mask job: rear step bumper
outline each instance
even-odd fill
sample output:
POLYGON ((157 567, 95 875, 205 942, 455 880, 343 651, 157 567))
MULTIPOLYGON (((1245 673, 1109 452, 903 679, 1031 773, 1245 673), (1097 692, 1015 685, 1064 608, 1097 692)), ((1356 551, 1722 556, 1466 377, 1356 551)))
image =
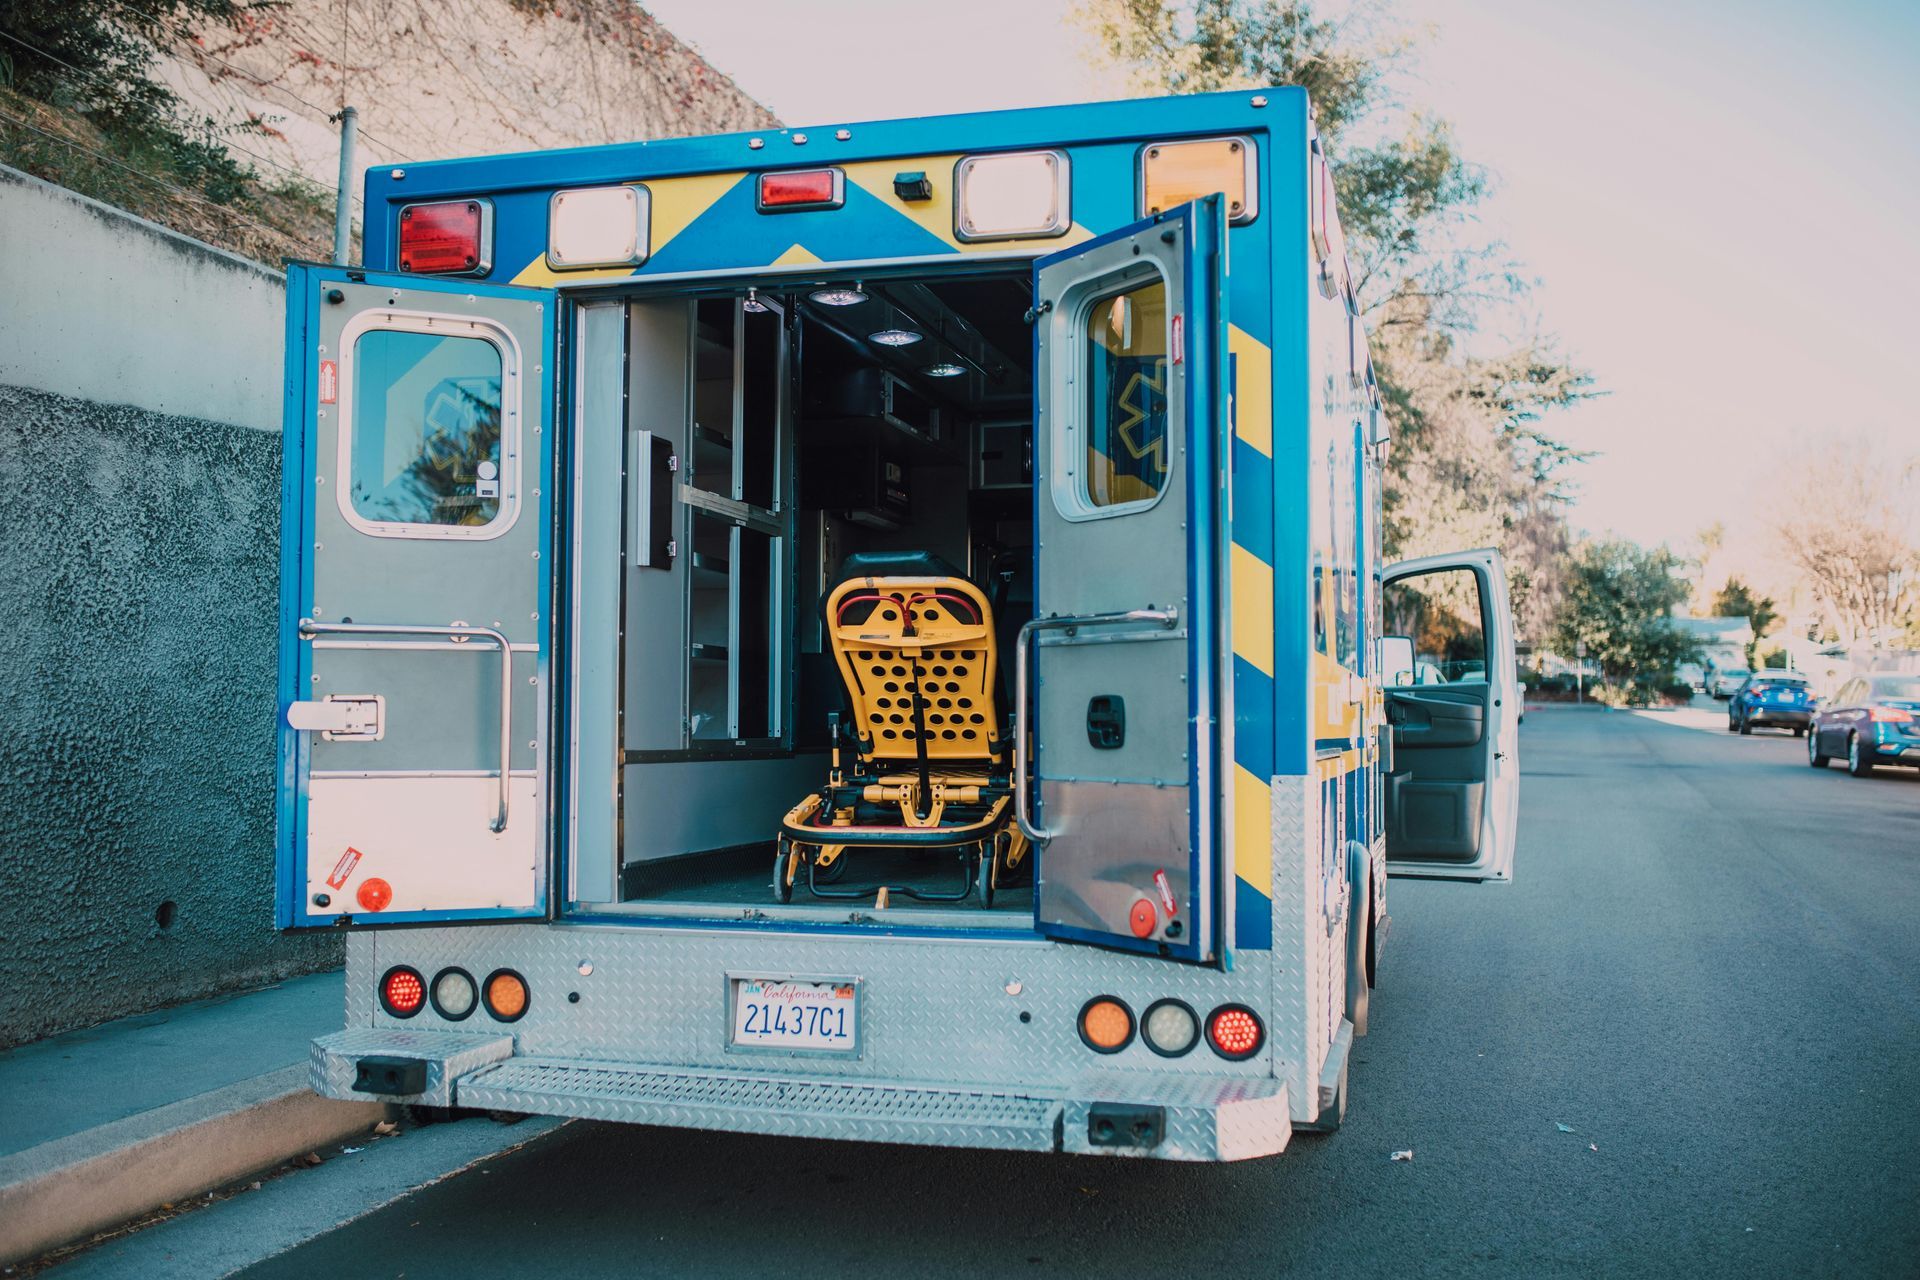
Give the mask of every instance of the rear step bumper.
POLYGON ((628 1063, 508 1056, 499 1050, 506 1037, 358 1030, 323 1037, 314 1044, 314 1089, 329 1096, 350 1096, 363 1057, 414 1057, 427 1061, 428 1091, 408 1101, 695 1129, 939 1146, 1140 1156, 1187 1161, 1228 1161, 1278 1153, 1291 1134, 1286 1087, 1280 1080, 1088 1073, 1064 1089, 897 1083, 770 1072, 705 1070, 628 1063))

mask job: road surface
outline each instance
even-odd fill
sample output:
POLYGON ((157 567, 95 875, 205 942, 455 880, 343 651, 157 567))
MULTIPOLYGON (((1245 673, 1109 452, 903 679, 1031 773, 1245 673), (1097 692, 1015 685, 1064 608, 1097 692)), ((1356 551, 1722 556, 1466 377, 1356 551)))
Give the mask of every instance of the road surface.
POLYGON ((250 1268, 249 1279, 321 1276, 819 1277, 908 1276, 1576 1275, 1915 1275, 1920 1258, 1920 776, 1903 770, 1865 781, 1807 767, 1801 741, 1783 735, 1727 736, 1718 708, 1657 714, 1542 708, 1522 728, 1522 839, 1513 886, 1394 880, 1389 897, 1395 923, 1368 1037, 1357 1044, 1348 1121, 1334 1136, 1297 1136, 1284 1156, 1237 1166, 1189 1166, 743 1137, 581 1123, 250 1268))

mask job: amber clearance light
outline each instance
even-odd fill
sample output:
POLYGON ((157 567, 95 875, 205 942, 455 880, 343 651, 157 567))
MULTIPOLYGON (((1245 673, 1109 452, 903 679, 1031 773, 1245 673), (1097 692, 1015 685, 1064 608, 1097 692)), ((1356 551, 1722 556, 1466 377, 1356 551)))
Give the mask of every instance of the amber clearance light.
POLYGON ((1114 997, 1100 996, 1087 1001, 1080 1012, 1078 1020, 1079 1033, 1084 1043, 1097 1052, 1105 1054, 1117 1053, 1131 1042, 1135 1027, 1133 1014, 1126 1004, 1114 997))
POLYGON ((530 994, 525 980, 514 970, 500 969, 493 972, 486 980, 483 990, 484 1002, 490 1014, 497 1020, 503 1022, 516 1021, 524 1015, 530 1003, 530 994))

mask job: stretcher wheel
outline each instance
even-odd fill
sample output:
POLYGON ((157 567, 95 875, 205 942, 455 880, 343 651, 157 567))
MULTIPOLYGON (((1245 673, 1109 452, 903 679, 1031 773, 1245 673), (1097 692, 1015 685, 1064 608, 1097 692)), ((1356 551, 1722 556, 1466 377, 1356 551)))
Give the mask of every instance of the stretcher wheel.
POLYGON ((843 849, 831 863, 822 864, 815 862, 813 870, 814 879, 819 883, 831 885, 839 882, 845 875, 851 850, 843 849))
POLYGON ((979 897, 983 908, 991 909, 995 895, 995 883, 1000 861, 1000 843, 997 837, 978 846, 979 852, 976 859, 979 897))
POLYGON ((793 881, 790 874, 793 862, 798 856, 790 842, 783 838, 776 842, 776 854, 773 867, 772 888, 775 901, 783 904, 791 902, 793 894, 793 881))

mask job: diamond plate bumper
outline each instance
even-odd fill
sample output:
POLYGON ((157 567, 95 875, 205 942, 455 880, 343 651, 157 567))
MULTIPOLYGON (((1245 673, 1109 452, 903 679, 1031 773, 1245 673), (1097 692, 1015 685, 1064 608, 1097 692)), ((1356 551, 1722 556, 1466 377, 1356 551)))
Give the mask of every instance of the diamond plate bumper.
POLYGON ((1280 1152, 1291 1134, 1286 1085, 1272 1078, 1150 1077, 1121 1072, 1089 1072, 1066 1088, 909 1083, 838 1077, 812 1077, 780 1071, 722 1070, 532 1056, 513 1057, 512 1037, 397 1030, 349 1030, 322 1037, 313 1044, 313 1086, 323 1096, 351 1097, 356 1063, 362 1056, 411 1056, 428 1062, 427 1090, 404 1101, 707 1130, 923 1145, 1134 1156, 1193 1161, 1238 1160, 1280 1152), (1165 1118, 1163 1141, 1149 1149, 1093 1145, 1089 1135, 1089 1111, 1097 1102, 1161 1108, 1165 1118))
POLYGON ((1290 1132, 1285 1087, 1279 1081, 1222 1079, 1138 1080, 1120 1074, 1088 1076, 1063 1098, 1045 1090, 895 1084, 745 1072, 688 1071, 629 1064, 524 1058, 481 1069, 456 1083, 457 1102, 465 1106, 688 1128, 908 1144, 1139 1156, 1198 1161, 1237 1160, 1283 1150, 1290 1132), (1098 1101, 1163 1107, 1166 1118, 1165 1139, 1153 1149, 1094 1147, 1088 1138, 1088 1109, 1098 1101))
POLYGON ((427 1086, 420 1094, 381 1100, 436 1106, 453 1106, 453 1083, 465 1074, 512 1056, 514 1039, 508 1035, 402 1030, 347 1029, 314 1039, 310 1052, 311 1088, 322 1096, 363 1101, 368 1095, 353 1092, 357 1063, 362 1057, 385 1056, 421 1059, 427 1063, 427 1086))

